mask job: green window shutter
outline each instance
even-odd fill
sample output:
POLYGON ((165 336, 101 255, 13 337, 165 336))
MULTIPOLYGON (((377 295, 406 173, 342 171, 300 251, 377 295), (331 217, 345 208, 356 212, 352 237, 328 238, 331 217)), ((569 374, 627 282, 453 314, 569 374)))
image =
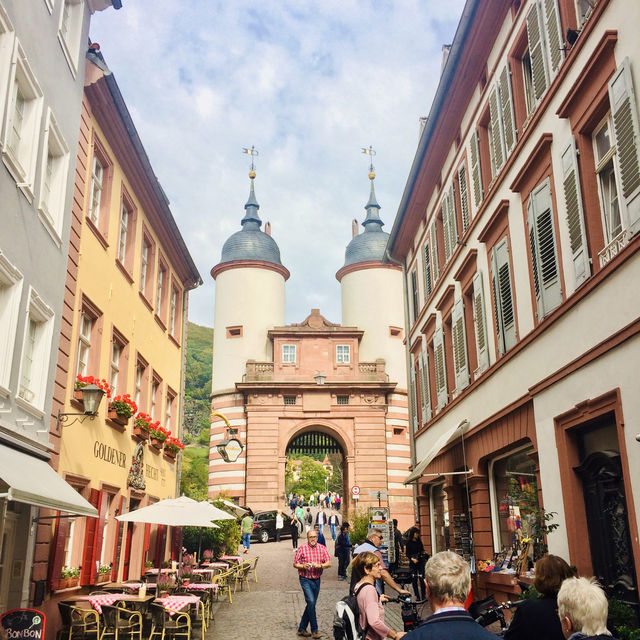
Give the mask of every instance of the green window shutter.
POLYGON ((452 313, 452 335, 454 362, 456 389, 456 394, 460 393, 469 383, 469 371, 467 354, 466 335, 464 320, 464 309, 463 302, 460 298, 454 305, 452 313))
POLYGON ((442 327, 438 327, 435 331, 433 341, 435 373, 437 404, 438 411, 447 405, 448 399, 444 342, 444 336, 442 327))
POLYGON ((506 236, 493 248, 491 256, 493 293, 496 319, 496 325, 498 337, 498 351, 502 355, 516 344, 516 333, 515 312, 513 296, 509 260, 509 250, 506 236))
POLYGON ((531 60, 534 94, 536 101, 540 99, 548 87, 547 64, 544 51, 543 33, 541 25, 542 20, 541 11, 539 6, 536 2, 530 10, 526 17, 526 22, 529 52, 531 60))
POLYGON ((442 204, 443 228, 445 255, 446 262, 450 259, 455 249, 457 238, 457 228, 455 210, 455 200, 452 184, 445 194, 442 204))
POLYGON ((463 236, 466 232, 470 225, 470 219, 469 202, 467 181, 465 164, 463 163, 458 170, 458 180, 461 208, 462 230, 463 236))
POLYGON ((489 367, 489 360, 486 315, 482 276, 482 272, 476 272, 473 277, 473 314, 476 343, 476 350, 478 366, 474 374, 474 380, 478 377, 489 367))
POLYGON ((432 418, 429 384, 428 359, 427 352, 423 349, 419 355, 420 381, 421 400, 422 410, 422 423, 425 423, 432 418))
POLYGON ((478 209, 483 199, 483 191, 481 173, 481 166, 478 141, 478 136, 477 131, 473 131, 470 143, 471 173, 473 188, 474 202, 476 209, 478 209))
POLYGON ((622 185, 622 194, 628 218, 628 227, 631 234, 635 233, 640 227, 640 170, 639 149, 640 141, 636 103, 630 69, 630 60, 626 57, 609 83, 609 93, 611 109, 615 131, 617 153, 622 185))
POLYGON ((410 392, 410 406, 411 422, 413 433, 417 431, 418 424, 417 417, 417 404, 416 381, 415 361, 412 356, 410 367, 410 378, 409 382, 410 392))
POLYGON ((499 81, 500 105, 505 147, 505 154, 508 155, 516 144, 517 139, 511 82, 511 75, 509 66, 507 62, 500 75, 499 81))
POLYGON ((432 263, 432 267, 433 283, 437 282, 439 275, 438 251, 437 238, 436 225, 435 221, 431 224, 430 233, 430 242, 432 263))
POLYGON ((564 45, 561 27, 557 0, 543 0, 545 32, 549 61, 550 76, 554 75, 560 66, 564 58, 564 45))
POLYGON ((423 261, 424 281, 425 299, 425 303, 431 295, 432 291, 432 287, 430 253, 429 243, 427 241, 424 246, 423 253, 423 261))
POLYGON ((563 181, 566 211, 566 216, 575 277, 575 283, 576 287, 590 277, 591 271, 584 219, 584 215, 580 185, 577 153, 573 136, 570 143, 562 155, 562 161, 563 181))

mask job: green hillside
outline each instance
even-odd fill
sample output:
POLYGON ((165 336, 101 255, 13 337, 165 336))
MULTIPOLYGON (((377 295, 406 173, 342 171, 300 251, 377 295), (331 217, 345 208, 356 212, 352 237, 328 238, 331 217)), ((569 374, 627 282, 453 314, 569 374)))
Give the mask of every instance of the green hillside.
POLYGON ((188 322, 188 329, 186 367, 184 436, 187 443, 198 442, 204 428, 206 431, 203 444, 208 442, 210 395, 211 390, 212 370, 213 329, 188 322))

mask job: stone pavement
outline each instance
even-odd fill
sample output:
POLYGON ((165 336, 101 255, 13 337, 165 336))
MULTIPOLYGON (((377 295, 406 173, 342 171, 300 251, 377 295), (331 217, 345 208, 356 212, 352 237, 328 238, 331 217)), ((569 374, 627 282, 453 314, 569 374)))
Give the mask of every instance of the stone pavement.
MULTIPOLYGON (((264 544, 252 543, 250 552, 244 558, 260 557, 257 567, 258 583, 251 581, 251 592, 237 590, 230 605, 227 600, 217 602, 214 607, 215 621, 206 634, 206 640, 225 638, 236 640, 252 640, 260 638, 297 638, 297 626, 306 605, 299 584, 297 571, 292 567, 294 553, 290 539, 283 539, 280 543, 272 542, 264 544)), ((324 571, 317 609, 319 628, 323 638, 333 638, 332 622, 335 603, 348 593, 348 582, 337 581, 337 560, 333 555, 334 545, 329 533, 327 543, 328 550, 332 557, 333 566, 324 571)), ((384 607, 386 623, 397 631, 402 629, 399 604, 389 604, 384 607)), ((388 595, 395 595, 393 591, 387 590, 388 595)))

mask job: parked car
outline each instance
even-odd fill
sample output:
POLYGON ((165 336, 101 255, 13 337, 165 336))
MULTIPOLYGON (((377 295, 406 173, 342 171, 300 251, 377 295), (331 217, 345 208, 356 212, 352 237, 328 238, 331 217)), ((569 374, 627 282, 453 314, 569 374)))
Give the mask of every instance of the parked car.
MULTIPOLYGON (((275 523, 277 510, 264 511, 256 512, 253 517, 254 520, 253 531, 251 535, 252 539, 256 539, 261 542, 265 543, 270 540, 275 539, 276 535, 275 523)), ((289 523, 290 519, 286 514, 283 514, 284 522, 284 527, 281 534, 282 537, 291 536, 291 531, 292 527, 289 523)))

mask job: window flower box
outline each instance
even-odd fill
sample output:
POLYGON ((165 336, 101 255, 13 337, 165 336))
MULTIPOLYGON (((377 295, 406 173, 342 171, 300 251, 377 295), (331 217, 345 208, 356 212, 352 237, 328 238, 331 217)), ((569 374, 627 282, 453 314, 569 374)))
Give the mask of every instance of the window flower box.
POLYGON ((149 430, 152 423, 152 419, 150 415, 140 412, 136 416, 134 422, 132 431, 132 435, 138 438, 138 440, 148 440, 150 436, 149 430))
POLYGON ((137 404, 131 399, 129 394, 117 395, 110 403, 108 407, 108 418, 121 425, 126 425, 128 421, 137 411, 137 404))
POLYGON ((166 456, 174 460, 180 450, 184 449, 184 445, 179 439, 168 436, 164 444, 164 452, 166 456))
POLYGON ((150 435, 151 446, 160 451, 163 447, 164 441, 169 437, 170 433, 159 424, 159 420, 155 422, 150 424, 149 427, 149 437, 150 435))

